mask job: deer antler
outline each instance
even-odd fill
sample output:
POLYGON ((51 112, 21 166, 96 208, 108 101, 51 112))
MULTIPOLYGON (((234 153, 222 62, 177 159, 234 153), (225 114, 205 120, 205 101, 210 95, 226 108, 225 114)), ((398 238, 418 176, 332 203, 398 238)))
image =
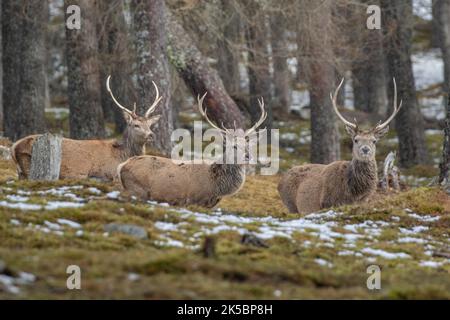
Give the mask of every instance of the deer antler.
POLYGON ((401 108, 402 106, 402 99, 397 107, 397 89, 396 82, 395 78, 393 78, 394 90, 393 110, 393 111, 390 117, 384 122, 377 125, 374 130, 377 131, 378 131, 386 127, 393 119, 397 114, 401 108))
POLYGON ((204 109, 203 106, 203 101, 207 94, 207 92, 205 92, 203 96, 200 98, 199 94, 197 98, 198 102, 198 108, 200 113, 211 126, 216 129, 220 131, 220 132, 227 133, 227 132, 225 129, 221 128, 218 126, 212 121, 209 118, 206 111, 206 106, 204 109))
POLYGON ((134 104, 134 111, 131 111, 127 108, 121 105, 114 96, 110 88, 110 81, 111 75, 109 75, 106 82, 106 86, 107 90, 110 94, 113 100, 118 107, 128 114, 133 117, 137 114, 135 112, 136 108, 136 104, 134 104))
POLYGON ((261 115, 258 121, 249 129, 245 131, 245 136, 247 136, 254 132, 266 119, 267 117, 267 112, 265 111, 264 102, 263 98, 261 96, 261 99, 258 99, 259 106, 261 111, 261 115))
POLYGON ((344 124, 353 128, 356 129, 357 127, 356 123, 353 123, 347 120, 342 116, 338 110, 337 105, 337 97, 340 89, 343 83, 345 78, 342 78, 341 82, 340 83, 336 89, 334 93, 334 96, 330 91, 330 100, 331 98, 333 108, 338 117, 344 122, 344 124))
POLYGON ((157 86, 155 82, 153 81, 152 81, 154 88, 155 86, 156 94, 155 99, 153 103, 148 109, 145 114, 145 117, 148 118, 154 111, 159 102, 160 102, 162 98, 163 97, 159 95, 159 91, 157 86))

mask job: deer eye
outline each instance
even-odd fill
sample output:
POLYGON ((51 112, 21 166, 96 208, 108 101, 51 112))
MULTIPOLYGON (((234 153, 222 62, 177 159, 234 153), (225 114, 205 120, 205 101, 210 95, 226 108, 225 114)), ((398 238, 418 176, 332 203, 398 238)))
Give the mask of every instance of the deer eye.
POLYGON ((358 139, 354 139, 354 143, 358 143, 358 139))
POLYGON ((376 144, 377 140, 375 139, 373 139, 372 142, 374 144, 376 144))
POLYGON ((135 128, 139 128, 140 126, 137 124, 134 125, 135 128))

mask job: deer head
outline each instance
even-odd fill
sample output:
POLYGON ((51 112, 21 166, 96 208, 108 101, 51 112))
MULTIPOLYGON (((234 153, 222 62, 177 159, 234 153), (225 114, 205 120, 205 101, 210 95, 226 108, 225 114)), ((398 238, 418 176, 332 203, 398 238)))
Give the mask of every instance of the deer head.
POLYGON ((206 107, 203 109, 203 101, 207 93, 205 93, 202 97, 198 97, 198 108, 200 113, 210 125, 221 133, 224 139, 224 144, 225 148, 227 139, 236 142, 232 144, 234 153, 236 155, 243 155, 245 159, 236 159, 240 162, 243 160, 244 163, 248 163, 250 161, 249 142, 251 136, 256 133, 256 129, 264 122, 267 116, 264 106, 264 102, 262 98, 258 100, 261 113, 259 120, 250 128, 244 131, 245 130, 237 128, 231 129, 225 128, 223 123, 221 127, 220 127, 210 120, 208 116, 206 111, 206 107))
POLYGON ((111 76, 108 76, 106 84, 107 89, 116 105, 123 111, 123 115, 127 124, 126 132, 128 136, 132 137, 135 141, 140 143, 144 143, 150 140, 154 133, 151 128, 159 119, 161 115, 152 116, 152 114, 155 110, 158 104, 162 98, 159 94, 158 86, 152 81, 153 84, 156 91, 156 95, 153 103, 147 110, 143 116, 136 115, 136 104, 134 102, 133 111, 121 105, 117 100, 113 94, 110 88, 110 80, 111 76))
POLYGON ((393 78, 394 90, 393 112, 389 118, 381 124, 381 120, 375 127, 368 130, 361 130, 355 120, 354 122, 347 121, 341 114, 338 109, 336 100, 340 89, 345 79, 343 78, 333 94, 330 92, 330 97, 332 101, 332 105, 335 112, 339 118, 344 123, 346 131, 351 137, 353 142, 353 146, 352 150, 353 158, 362 161, 375 160, 376 146, 377 141, 385 135, 389 130, 389 124, 397 114, 402 106, 402 100, 397 107, 397 90, 395 78, 393 78))

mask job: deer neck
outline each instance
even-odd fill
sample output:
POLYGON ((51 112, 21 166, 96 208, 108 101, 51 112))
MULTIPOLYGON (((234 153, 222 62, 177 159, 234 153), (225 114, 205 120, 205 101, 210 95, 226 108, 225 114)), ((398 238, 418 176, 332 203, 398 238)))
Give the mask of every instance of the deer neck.
POLYGON ((145 142, 141 141, 137 141, 130 132, 129 128, 127 128, 124 132, 121 140, 119 144, 120 144, 123 158, 127 159, 134 156, 138 156, 144 154, 144 148, 145 142))
POLYGON ((222 196, 232 194, 238 191, 242 185, 245 179, 245 170, 244 165, 236 164, 221 164, 215 163, 211 165, 210 172, 211 179, 216 183, 214 187, 218 196, 222 196))
POLYGON ((377 174, 377 165, 375 160, 366 161, 362 161, 354 159, 350 162, 350 166, 348 168, 348 183, 350 191, 352 195, 364 195, 370 193, 376 189, 378 179, 377 174))

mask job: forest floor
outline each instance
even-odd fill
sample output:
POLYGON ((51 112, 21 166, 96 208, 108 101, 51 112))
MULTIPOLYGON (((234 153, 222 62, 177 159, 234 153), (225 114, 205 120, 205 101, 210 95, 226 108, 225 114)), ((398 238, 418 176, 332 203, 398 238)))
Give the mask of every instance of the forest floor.
MULTIPOLYGON (((429 131, 427 139, 434 165, 418 167, 402 172, 402 180, 407 186, 403 191, 377 195, 367 203, 351 205, 302 216, 289 214, 280 201, 276 187, 280 176, 249 176, 243 188, 237 195, 225 198, 213 210, 197 207, 180 208, 161 203, 141 202, 123 197, 115 186, 91 181, 62 181, 47 183, 18 180, 11 160, 0 160, 0 299, 5 298, 98 298, 263 299, 334 298, 344 299, 415 298, 450 298, 450 198, 438 188, 427 186, 435 174, 443 134, 429 131), (367 267, 375 264, 381 268, 381 290, 367 289, 367 267), (68 265, 78 265, 81 269, 81 290, 67 290, 68 265)), ((281 170, 307 161, 309 140, 306 121, 284 124, 281 133, 281 170)), ((397 148, 393 134, 384 139, 377 152, 380 165, 388 152, 397 148)), ((343 139, 343 158, 349 158, 349 140, 343 139)))

